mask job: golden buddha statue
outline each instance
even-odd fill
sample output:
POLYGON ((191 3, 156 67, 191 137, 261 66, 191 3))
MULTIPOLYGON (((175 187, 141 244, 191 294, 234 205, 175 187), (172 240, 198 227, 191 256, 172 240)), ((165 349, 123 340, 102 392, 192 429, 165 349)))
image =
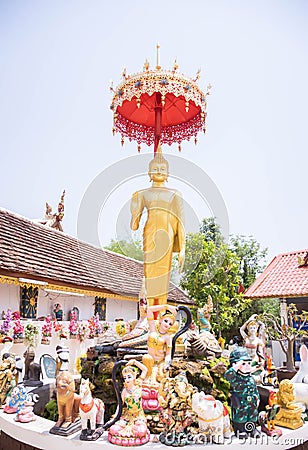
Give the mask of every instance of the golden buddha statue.
POLYGON ((172 252, 179 253, 178 259, 181 271, 183 267, 185 256, 185 233, 183 219, 183 204, 181 195, 178 191, 166 188, 164 183, 168 180, 169 168, 167 160, 162 155, 161 147, 159 145, 156 155, 149 165, 149 175, 153 185, 149 188, 138 191, 133 194, 131 202, 131 230, 137 230, 143 210, 146 208, 148 213, 147 220, 143 232, 144 271, 146 286, 147 297, 149 306, 153 306, 154 304, 163 305, 167 304, 168 293, 172 261, 172 252))

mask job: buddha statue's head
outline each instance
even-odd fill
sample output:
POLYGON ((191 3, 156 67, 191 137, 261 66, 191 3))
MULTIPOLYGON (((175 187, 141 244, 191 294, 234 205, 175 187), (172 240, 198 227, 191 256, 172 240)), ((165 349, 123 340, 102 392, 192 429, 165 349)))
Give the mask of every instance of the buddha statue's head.
POLYGON ((165 181, 168 181, 169 170, 169 166, 168 162, 163 156, 161 146, 159 145, 156 153, 153 159, 150 161, 149 166, 149 171, 148 173, 151 181, 162 183, 165 181))

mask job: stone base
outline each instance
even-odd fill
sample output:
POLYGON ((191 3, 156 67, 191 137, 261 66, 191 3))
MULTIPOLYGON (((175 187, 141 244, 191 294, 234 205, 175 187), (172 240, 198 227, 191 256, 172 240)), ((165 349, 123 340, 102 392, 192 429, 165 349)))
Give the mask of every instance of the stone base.
POLYGON ((77 422, 72 423, 69 427, 65 428, 54 426, 49 430, 50 433, 62 436, 68 436, 72 434, 77 432, 77 431, 81 430, 81 421, 79 420, 75 421, 77 422))
POLYGON ((43 386, 43 382, 39 380, 26 380, 23 382, 24 386, 31 387, 39 387, 43 386))

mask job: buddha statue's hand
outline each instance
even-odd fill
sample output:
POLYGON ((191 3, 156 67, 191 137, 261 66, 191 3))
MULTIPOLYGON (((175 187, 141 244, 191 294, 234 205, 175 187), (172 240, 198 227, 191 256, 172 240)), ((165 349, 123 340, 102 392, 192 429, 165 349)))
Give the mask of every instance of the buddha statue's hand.
POLYGON ((181 273, 184 267, 185 257, 185 248, 181 250, 178 255, 179 268, 179 272, 181 273))

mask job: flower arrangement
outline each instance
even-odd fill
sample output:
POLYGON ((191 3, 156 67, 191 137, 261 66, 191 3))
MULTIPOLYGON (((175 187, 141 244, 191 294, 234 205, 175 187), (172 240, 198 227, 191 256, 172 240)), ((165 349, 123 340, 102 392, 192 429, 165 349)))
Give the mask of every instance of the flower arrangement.
POLYGON ((105 321, 106 322, 102 322, 101 324, 102 332, 104 333, 108 330, 109 330, 111 326, 110 323, 105 321))
POLYGON ((21 322, 20 318, 20 314, 19 311, 15 311, 12 315, 13 319, 13 337, 15 342, 21 342, 23 341, 24 331, 24 326, 21 322))
POLYGON ((37 325, 30 323, 29 322, 26 326, 24 332, 25 330, 24 338, 26 345, 28 345, 30 347, 34 347, 37 345, 39 333, 39 329, 37 325))
POLYGON ((4 316, 3 322, 0 329, 0 334, 7 336, 10 336, 12 333, 12 318, 13 320, 12 311, 9 309, 8 309, 4 316))
POLYGON ((70 320, 69 327, 70 337, 73 338, 77 336, 78 332, 78 328, 77 315, 75 311, 71 311, 70 316, 70 320))
POLYGON ((80 342, 83 342, 88 336, 88 323, 86 322, 79 322, 78 325, 78 329, 77 336, 80 342))
POLYGON ((58 335, 59 339, 67 339, 68 337, 68 330, 65 329, 63 324, 58 321, 57 319, 53 319, 53 326, 54 330, 58 335))
POLYGON ((45 319, 44 323, 42 327, 42 338, 41 343, 45 344, 49 344, 50 343, 50 339, 52 336, 52 327, 53 329, 52 319, 51 315, 48 315, 45 319))
POLYGON ((59 338, 62 339, 68 339, 69 335, 69 334, 68 330, 63 327, 60 333, 59 334, 59 338))
POLYGON ((53 322, 53 327, 55 332, 57 333, 61 333, 62 329, 63 329, 63 325, 56 320, 58 319, 54 319, 53 322))
POLYGON ((96 333, 96 325, 94 317, 90 317, 92 318, 88 319, 88 337, 89 339, 93 339, 95 337, 96 333))
POLYGON ((102 326, 100 322, 99 315, 97 312, 94 316, 95 330, 96 337, 97 336, 99 336, 102 332, 102 326))

